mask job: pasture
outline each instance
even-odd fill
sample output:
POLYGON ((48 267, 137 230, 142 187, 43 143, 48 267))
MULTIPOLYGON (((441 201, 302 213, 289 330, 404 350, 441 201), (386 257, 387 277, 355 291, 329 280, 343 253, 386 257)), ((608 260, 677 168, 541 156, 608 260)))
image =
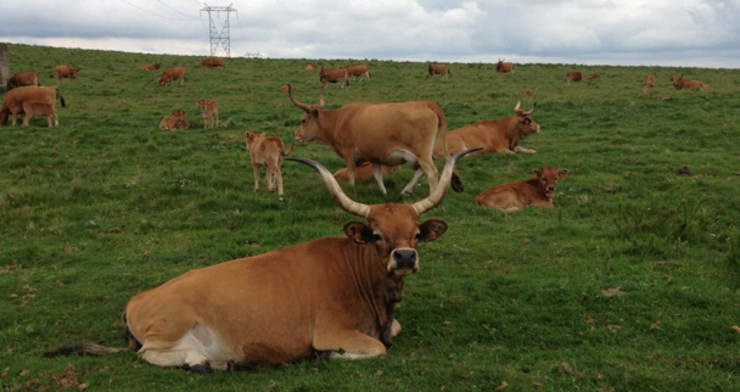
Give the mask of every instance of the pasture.
MULTIPOLYGON (((0 128, 0 391, 64 387, 63 381, 88 385, 93 390, 454 391, 466 390, 547 391, 738 391, 740 366, 740 296, 740 148, 740 70, 719 69, 514 64, 515 74, 496 74, 495 64, 450 64, 450 79, 430 78, 424 62, 227 59, 225 70, 198 67, 203 57, 152 55, 15 45, 8 47, 11 72, 38 71, 43 86, 56 85, 49 77, 55 65, 70 64, 80 69, 76 80, 63 79, 59 85, 69 107, 57 107, 60 126, 48 129, 44 118, 32 118, 31 125, 0 128), (449 130, 482 120, 510 117, 517 99, 511 94, 534 90, 521 104, 526 111, 537 101, 533 117, 543 130, 519 144, 538 153, 481 155, 461 160, 457 168, 466 187, 464 193, 449 192, 442 204, 419 219, 439 218, 450 226, 441 240, 419 246, 421 272, 408 278, 395 315, 405 329, 386 356, 364 361, 303 361, 275 367, 260 367, 252 374, 218 372, 210 377, 147 365, 132 352, 100 357, 41 358, 42 352, 86 340, 124 347, 120 312, 130 297, 193 269, 330 236, 341 236, 344 224, 357 219, 338 208, 314 171, 293 161, 283 163, 284 198, 269 192, 263 178, 259 192, 254 194, 252 171, 244 140, 245 131, 277 136, 289 147, 302 114, 279 89, 290 82, 299 101, 318 105, 319 72, 303 70, 313 62, 334 69, 347 64, 370 64, 372 79, 343 88, 331 83, 324 94, 328 110, 357 101, 394 102, 432 99, 446 112, 449 130), (509 213, 473 206, 474 196, 494 185, 531 178, 532 169, 547 166, 569 169, 568 178, 559 183, 553 209, 509 213), (220 127, 204 129, 196 100, 218 101, 220 127), (161 131, 156 128, 162 117, 178 109, 187 112, 189 130, 161 131), (682 74, 710 85, 709 91, 675 91, 668 78, 682 74), (158 87, 162 69, 185 67, 186 84, 158 87), (565 73, 574 69, 599 79, 566 86, 565 73), (642 81, 645 74, 656 75, 656 88, 642 94, 642 81), (162 63, 160 71, 142 71, 140 65, 162 63)), ((343 188, 349 197, 368 204, 396 202, 413 173, 408 165, 386 176, 387 196, 371 181, 343 188)), ((300 144, 290 156, 315 159, 334 172, 345 165, 327 146, 300 144)), ((429 195, 425 178, 406 203, 429 195)))

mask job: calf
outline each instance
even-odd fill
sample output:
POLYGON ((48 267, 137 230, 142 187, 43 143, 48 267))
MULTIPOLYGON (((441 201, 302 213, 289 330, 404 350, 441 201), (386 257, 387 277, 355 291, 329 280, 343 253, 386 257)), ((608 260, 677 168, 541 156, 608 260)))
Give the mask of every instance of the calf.
POLYGON ((176 110, 172 112, 172 116, 165 116, 162 120, 159 125, 159 130, 167 130, 188 129, 189 125, 186 119, 186 113, 180 110, 176 110))
POLYGON ((34 115, 42 116, 46 117, 49 127, 52 127, 52 116, 54 119, 54 125, 58 126, 58 116, 53 104, 46 103, 46 102, 33 101, 23 102, 23 110, 24 114, 23 121, 23 125, 27 126, 31 117, 34 115))
POLYGON ((643 93, 646 93, 649 88, 654 88, 655 86, 655 77, 652 75, 646 75, 644 78, 642 89, 643 89, 643 93))
POLYGON ((76 74, 77 76, 78 70, 74 66, 68 65, 62 65, 54 67, 54 75, 56 78, 57 85, 62 78, 76 79, 76 74))
POLYGON ((582 79, 582 73, 577 71, 572 71, 567 73, 566 78, 567 84, 570 85, 570 82, 573 81, 580 83, 581 83, 582 79))
POLYGON ((12 117, 12 125, 16 125, 16 116, 24 112, 23 105, 26 102, 43 102, 54 105, 58 97, 61 103, 62 107, 66 107, 65 101, 58 87, 44 87, 30 86, 22 88, 14 89, 9 91, 5 94, 0 112, 0 125, 5 126, 8 121, 8 116, 12 117))
POLYGON ((10 89, 10 84, 12 84, 16 87, 31 86, 31 85, 40 86, 40 84, 37 72, 26 72, 22 73, 17 73, 12 76, 8 81, 8 89, 10 89))
POLYGON ((310 71, 316 69, 318 66, 318 64, 313 64, 306 66, 304 69, 308 71, 310 71))
MULTIPOLYGON (((365 162, 359 166, 355 170, 355 182, 360 182, 368 179, 374 176, 374 170, 373 165, 369 162, 365 162)), ((339 170, 334 173, 334 178, 341 182, 349 183, 349 177, 348 170, 345 168, 339 170)), ((387 175, 392 172, 398 170, 399 166, 388 166, 382 165, 382 171, 383 175, 387 175)))
POLYGON ((218 126, 218 121, 219 105, 215 101, 211 100, 200 100, 195 103, 200 107, 203 120, 204 124, 204 128, 214 128, 214 118, 216 126, 218 126))
POLYGON ((693 80, 687 80, 683 79, 683 75, 677 77, 671 77, 672 84, 676 90, 689 89, 695 89, 708 90, 709 87, 704 83, 699 81, 693 80))
POLYGON ((328 83, 336 83, 341 82, 341 87, 344 87, 345 83, 348 87, 350 85, 349 72, 345 69, 332 70, 322 67, 320 71, 320 80, 324 88, 328 83))
POLYGON ((428 70, 430 77, 434 77, 434 75, 443 75, 443 78, 448 79, 448 73, 452 73, 448 71, 448 66, 446 65, 437 65, 429 64, 428 70))
POLYGON ((154 63, 156 64, 145 65, 139 68, 142 70, 151 71, 159 69, 161 67, 159 63, 154 63))
POLYGON ((164 71, 159 81, 159 86, 165 86, 169 83, 174 86, 174 80, 180 80, 180 85, 183 85, 185 80, 185 71, 183 67, 178 67, 170 69, 164 71))
POLYGON ((259 188, 259 169, 263 167, 267 167, 266 177, 268 182, 268 191, 274 192, 276 178, 279 196, 283 196, 283 183, 282 179, 281 168, 283 161, 283 157, 289 155, 293 150, 294 146, 292 143, 290 147, 286 152, 283 142, 277 137, 265 137, 265 133, 257 134, 246 132, 246 148, 250 155, 254 176, 254 192, 258 192, 259 188))
POLYGON ((516 211, 522 209, 527 206, 531 206, 537 208, 554 208, 553 200, 558 180, 564 180, 569 171, 565 169, 558 170, 556 167, 546 167, 533 170, 534 179, 504 184, 492 187, 478 195, 474 200, 474 205, 496 208, 503 211, 516 211))

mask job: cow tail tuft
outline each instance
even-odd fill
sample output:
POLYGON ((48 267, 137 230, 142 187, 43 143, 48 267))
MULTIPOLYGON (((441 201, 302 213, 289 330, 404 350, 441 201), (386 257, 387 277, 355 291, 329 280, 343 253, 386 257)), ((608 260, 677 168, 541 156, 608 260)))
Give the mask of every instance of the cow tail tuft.
POLYGON ((57 86, 56 88, 56 92, 57 96, 60 100, 61 105, 64 109, 66 106, 66 104, 62 94, 59 88, 57 86))
POLYGON ((294 148, 294 144, 292 143, 287 151, 286 152, 285 147, 284 142, 283 144, 281 140, 281 145, 282 155, 285 156, 289 155, 293 150, 294 148))

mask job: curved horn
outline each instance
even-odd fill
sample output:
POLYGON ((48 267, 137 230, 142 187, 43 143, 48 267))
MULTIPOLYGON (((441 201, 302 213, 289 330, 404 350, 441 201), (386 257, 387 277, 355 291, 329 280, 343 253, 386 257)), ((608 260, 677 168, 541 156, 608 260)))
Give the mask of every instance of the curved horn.
POLYGON ((300 162, 312 167, 314 169, 320 174, 330 193, 338 205, 347 212, 353 215, 359 216, 367 219, 370 212, 370 206, 365 204, 359 203, 352 200, 343 192, 337 181, 329 171, 323 165, 311 160, 302 158, 286 157, 285 160, 300 162))
POLYGON ((537 103, 535 102, 533 107, 528 111, 522 113, 522 114, 527 116, 532 114, 535 110, 537 105, 537 103))
POLYGON ((319 106, 322 110, 325 106, 325 102, 323 96, 323 92, 324 86, 323 84, 320 88, 320 92, 319 96, 320 100, 319 106))
POLYGON ((521 98, 515 94, 513 94, 517 99, 517 103, 514 109, 514 111, 516 111, 520 109, 521 102, 521 98))
POLYGON ((451 180, 456 162, 465 155, 477 151, 482 150, 482 148, 476 148, 460 152, 452 156, 446 163, 437 186, 431 194, 426 198, 413 204, 412 207, 417 213, 417 215, 421 215, 437 206, 444 198, 448 190, 451 180))
POLYGON ((311 111, 311 107, 308 105, 303 104, 299 102, 293 97, 292 92, 292 87, 289 83, 288 86, 288 94, 291 101, 295 106, 302 109, 307 112, 311 111))

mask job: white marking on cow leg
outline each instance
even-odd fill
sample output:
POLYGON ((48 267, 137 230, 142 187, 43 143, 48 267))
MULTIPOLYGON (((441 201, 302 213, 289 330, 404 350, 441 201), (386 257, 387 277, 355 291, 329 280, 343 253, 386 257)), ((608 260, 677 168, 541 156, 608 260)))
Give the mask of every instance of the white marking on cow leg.
POLYGON ((55 121, 55 126, 58 126, 59 124, 58 118, 58 114, 56 113, 53 114, 55 121))
POLYGON ((143 360, 155 366, 170 367, 179 367, 185 365, 193 366, 198 365, 204 365, 208 362, 206 357, 194 350, 177 350, 173 351, 169 350, 148 350, 139 356, 143 359, 143 360))
POLYGON ((276 170, 274 170, 274 174, 277 178, 277 180, 278 192, 279 196, 283 196, 283 182, 282 175, 279 164, 276 170))
POLYGON ((431 194, 437 186, 438 180, 439 175, 437 170, 433 163, 434 162, 428 162, 424 160, 418 160, 418 164, 420 165, 420 169, 427 175, 430 191, 431 194))
POLYGON ((402 328, 399 322, 395 319, 394 319, 391 326, 390 337, 392 338, 396 337, 400 335, 402 331, 402 328))
POLYGON ((376 180, 383 194, 388 194, 384 185, 383 178, 382 165, 378 164, 373 164, 374 173, 373 173, 376 180))
POLYGON ((515 152, 526 153, 536 153, 536 151, 532 149, 525 148, 518 146, 515 147, 515 152))
POLYGON ((258 192, 259 188, 259 169, 255 163, 253 161, 252 166, 253 166, 254 184, 254 192, 258 192))
POLYGON ((402 191, 402 193, 409 194, 411 194, 415 185, 417 184, 420 179, 424 174, 424 172, 420 167, 415 173, 413 178, 412 179, 402 191))

